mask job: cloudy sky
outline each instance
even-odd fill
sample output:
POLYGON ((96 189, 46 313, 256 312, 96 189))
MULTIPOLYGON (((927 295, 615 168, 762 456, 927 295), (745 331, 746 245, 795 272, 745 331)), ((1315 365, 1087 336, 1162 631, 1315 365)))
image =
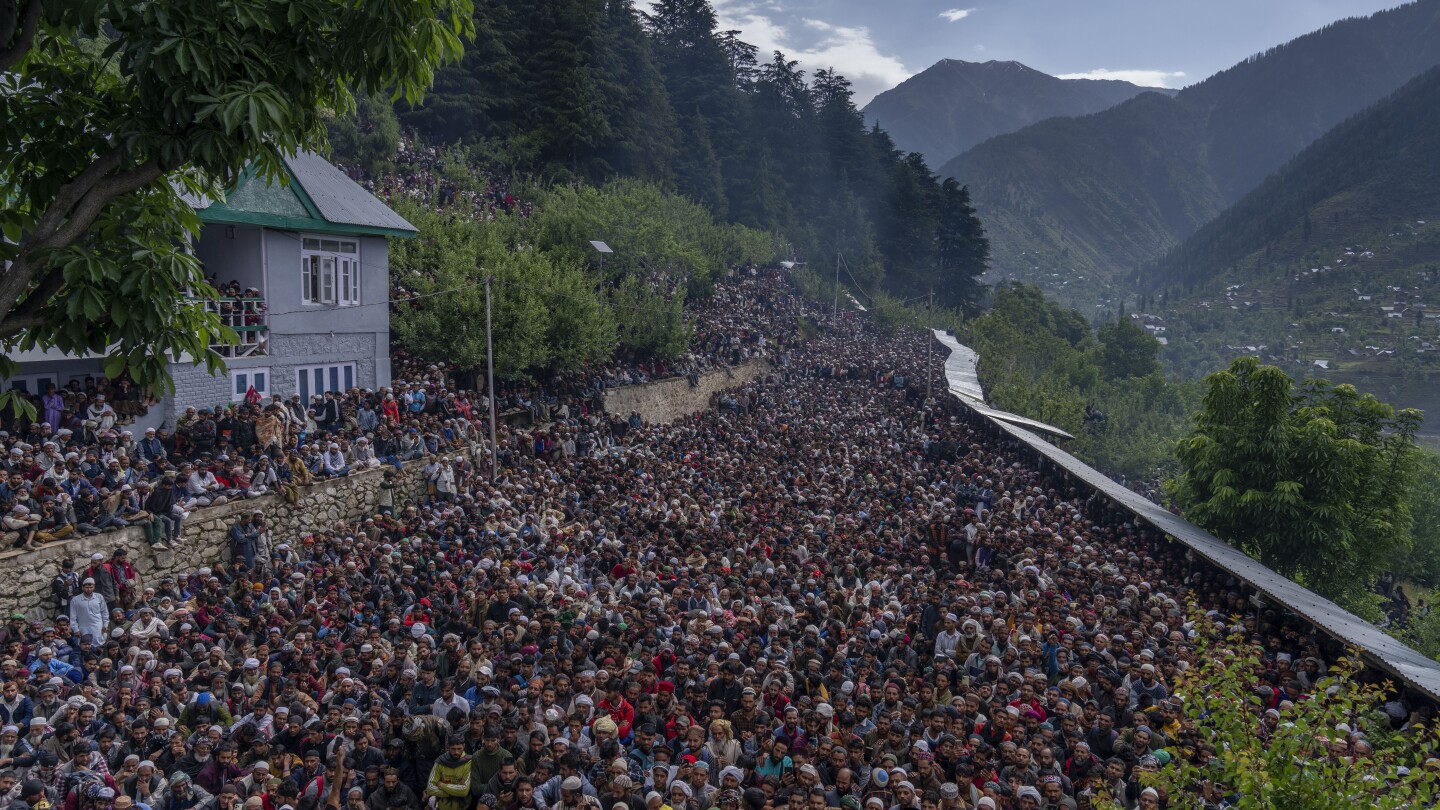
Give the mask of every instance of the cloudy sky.
POLYGON ((778 48, 807 68, 834 67, 853 81, 858 105, 945 57, 970 61, 1015 60, 1052 75, 1121 78, 1153 86, 1180 87, 1194 83, 1250 55, 1345 17, 1368 14, 1400 4, 1400 0, 713 0, 724 29, 737 29, 766 56, 778 48))

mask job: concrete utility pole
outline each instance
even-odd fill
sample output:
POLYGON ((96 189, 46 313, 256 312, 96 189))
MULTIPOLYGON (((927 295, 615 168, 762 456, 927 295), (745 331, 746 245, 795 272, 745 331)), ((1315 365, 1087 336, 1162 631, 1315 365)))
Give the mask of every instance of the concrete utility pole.
POLYGON ((487 275, 485 279, 486 309, 487 371, 487 379, 489 398, 490 482, 494 484, 498 471, 498 451, 496 421, 496 393, 494 385, 494 372, 491 303, 491 285, 492 277, 487 275))

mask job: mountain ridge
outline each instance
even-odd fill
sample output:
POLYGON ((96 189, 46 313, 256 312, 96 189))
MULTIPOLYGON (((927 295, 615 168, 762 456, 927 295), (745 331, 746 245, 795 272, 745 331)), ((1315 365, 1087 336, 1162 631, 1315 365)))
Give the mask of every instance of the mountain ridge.
POLYGON ((1379 102, 1341 123, 1301 152, 1246 195, 1146 269, 1148 286, 1183 285, 1190 288, 1223 276, 1231 267, 1281 270, 1324 246, 1361 242, 1364 235, 1397 229, 1399 222, 1433 216, 1440 207, 1440 66, 1425 72, 1379 102))
POLYGON ((902 150, 922 153, 930 165, 937 166, 983 141, 1053 117, 1070 117, 1098 112, 1146 92, 1175 93, 1165 88, 1149 88, 1117 80, 1085 79, 1060 79, 1015 61, 972 62, 956 59, 943 59, 899 85, 876 96, 863 110, 868 125, 880 124, 902 150))
POLYGON ((977 209, 991 234, 994 267, 1003 275, 1032 271, 1037 263, 1094 273, 1112 280, 1129 279, 1224 210, 1325 132, 1440 62, 1440 0, 1422 0, 1372 15, 1342 20, 1250 58, 1174 95, 1136 106, 1142 96, 1091 116, 1043 122, 984 142, 940 167, 941 177, 952 176, 970 188, 977 209), (1141 142, 1132 133, 1138 130, 1157 134, 1161 139, 1141 142), (1076 174, 1062 187, 1053 178, 1076 174))

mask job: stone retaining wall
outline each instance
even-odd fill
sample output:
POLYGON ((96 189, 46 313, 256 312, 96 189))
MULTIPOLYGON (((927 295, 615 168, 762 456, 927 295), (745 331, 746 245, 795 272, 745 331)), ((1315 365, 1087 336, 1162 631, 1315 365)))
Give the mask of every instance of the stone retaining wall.
POLYGON ((605 393, 605 407, 608 412, 623 417, 638 411, 644 420, 651 423, 668 423, 711 407, 711 397, 718 392, 743 385, 770 373, 772 367, 768 360, 756 359, 734 367, 707 372, 701 376, 699 385, 691 386, 687 378, 674 378, 643 384, 607 389, 605 393))
MULTIPOLYGON (((230 560, 227 532, 245 510, 263 509, 270 524, 271 544, 292 541, 310 532, 324 529, 341 520, 353 520, 375 511, 380 486, 386 466, 337 479, 324 480, 302 489, 299 501, 292 505, 276 493, 195 510, 185 522, 182 539, 172 550, 151 549, 138 526, 52 543, 35 550, 7 550, 0 553, 0 568, 6 583, 0 590, 0 614, 22 611, 34 618, 53 615, 58 608, 51 597, 50 584, 63 558, 72 558, 80 571, 89 564, 90 554, 100 552, 108 558, 117 546, 124 546, 145 582, 155 582, 165 576, 186 575, 200 567, 230 560)), ((422 491, 420 471, 424 463, 411 462, 397 479, 396 501, 422 491)))

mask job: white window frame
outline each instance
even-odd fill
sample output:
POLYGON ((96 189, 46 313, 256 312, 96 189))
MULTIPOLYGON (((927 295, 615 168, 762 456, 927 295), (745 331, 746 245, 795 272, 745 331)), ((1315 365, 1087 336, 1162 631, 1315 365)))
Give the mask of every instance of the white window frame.
POLYGON ((262 399, 269 399, 272 382, 271 371, 269 367, 253 367, 240 369, 232 369, 230 373, 230 390, 232 402, 240 402, 244 400, 250 386, 254 384, 255 377, 264 374, 262 385, 255 386, 257 392, 262 399))
POLYGON ((308 408, 311 396, 329 391, 340 393, 358 385, 358 365, 352 362, 304 366, 295 367, 295 393, 299 394, 304 405, 308 408))
POLYGON ((360 243, 358 239, 346 239, 317 235, 302 235, 300 279, 302 304, 308 306, 352 307, 361 305, 361 274, 360 243))

